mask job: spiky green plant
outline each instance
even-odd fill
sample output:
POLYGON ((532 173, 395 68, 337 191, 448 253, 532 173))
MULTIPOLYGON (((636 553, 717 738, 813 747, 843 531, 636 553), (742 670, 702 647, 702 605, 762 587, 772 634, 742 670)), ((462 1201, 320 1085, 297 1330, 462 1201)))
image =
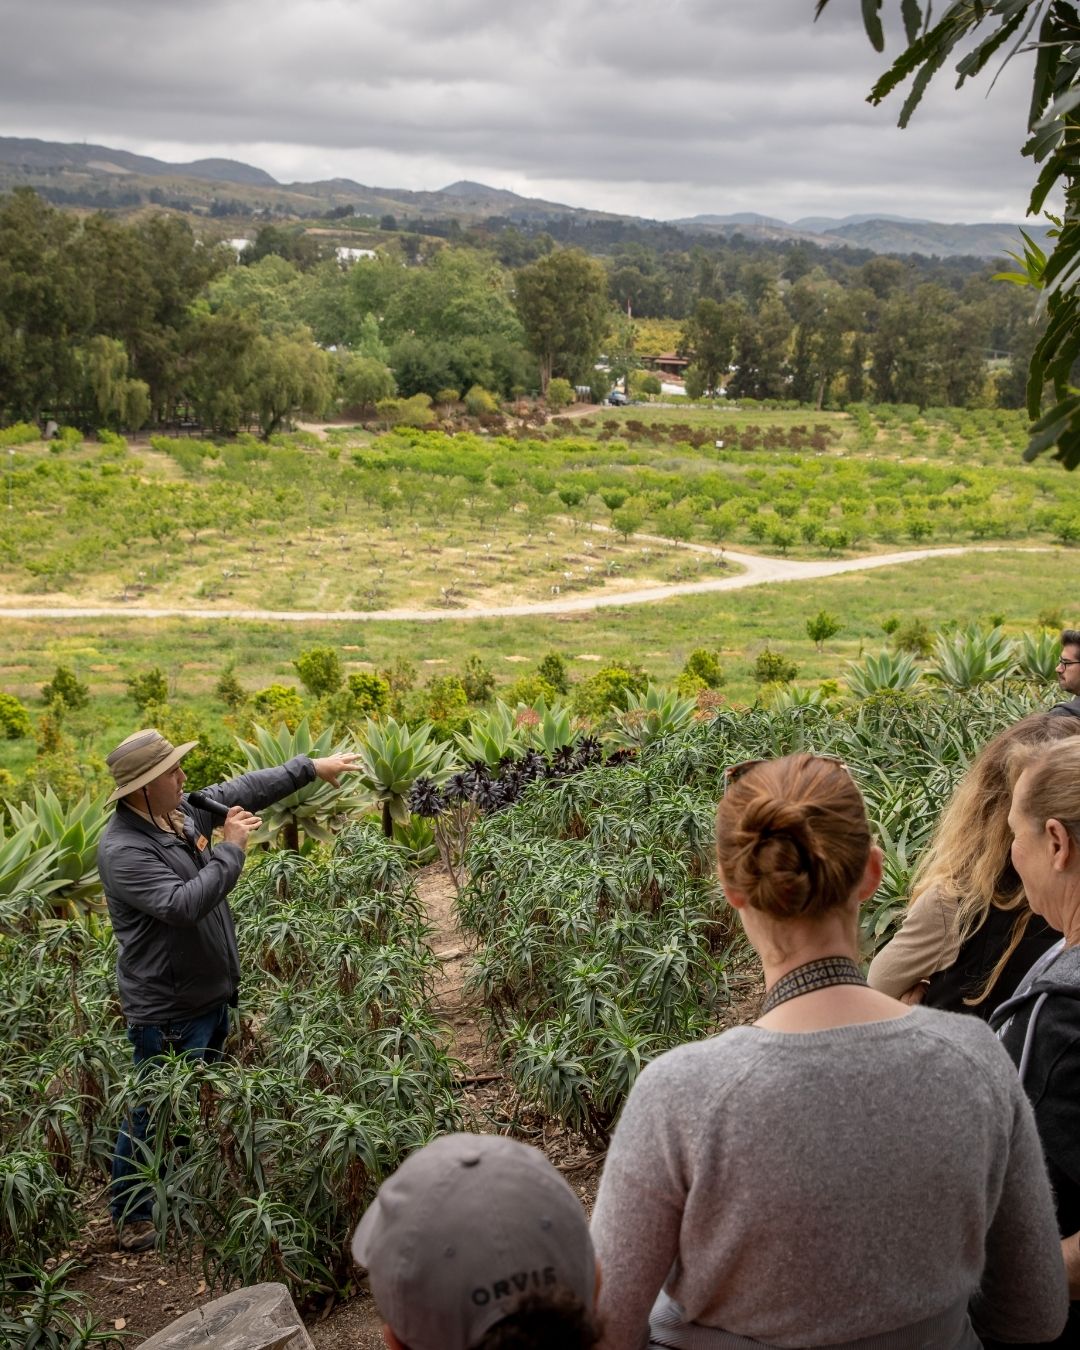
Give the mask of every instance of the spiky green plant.
POLYGON ((675 690, 650 684, 643 695, 628 691, 626 697, 627 709, 614 712, 614 724, 606 734, 607 742, 615 747, 640 750, 662 738, 684 730, 693 719, 696 711, 696 703, 693 698, 683 697, 675 690))
POLYGON ((1043 630, 1034 635, 1028 633, 1022 634, 1019 641, 1017 667, 1019 672, 1028 679, 1045 683, 1054 683, 1057 664, 1061 656, 1061 643, 1056 634, 1043 630))
POLYGON ((383 831, 387 838, 392 837, 394 823, 406 825, 410 817, 407 801, 408 792, 417 778, 425 777, 442 784, 456 766, 450 746, 431 740, 432 726, 425 722, 414 730, 390 717, 382 723, 369 719, 359 749, 362 767, 356 776, 380 806, 383 831))
POLYGON ((55 851, 51 845, 42 845, 37 842, 37 828, 35 823, 27 823, 6 834, 0 817, 0 899, 14 899, 18 905, 21 898, 36 895, 43 898, 56 888, 53 873, 55 851))
POLYGON ((519 757, 525 747, 524 730, 516 724, 514 714, 504 701, 498 699, 493 708, 474 717, 468 732, 455 733, 454 738, 459 758, 466 763, 482 763, 495 770, 505 759, 519 757))
POLYGON ((919 683, 922 673, 909 652, 884 649, 878 654, 865 656, 860 663, 849 663, 845 681, 855 698, 865 699, 883 691, 909 691, 919 683))
MULTIPOLYGON (((262 826, 252 837, 254 842, 279 842, 287 849, 299 851, 307 839, 330 844, 336 831, 367 804, 368 798, 358 774, 343 775, 339 787, 318 779, 261 811, 262 826)), ((248 772, 280 765, 298 754, 318 758, 339 754, 354 748, 349 737, 335 741, 332 725, 313 737, 305 717, 292 733, 283 723, 276 734, 258 725, 253 728, 254 741, 236 740, 244 758, 243 771, 248 772)))
POLYGON ((936 640, 931 667, 927 672, 929 677, 955 690, 968 690, 1005 677, 1015 668, 1017 657, 1015 644, 1004 635, 1000 627, 984 630, 975 624, 953 634, 943 634, 936 640))
POLYGON ((0 1267, 19 1259, 35 1263, 44 1260, 70 1241, 75 1231, 75 1206, 77 1197, 58 1175, 52 1162, 44 1151, 16 1150, 0 1152, 0 1267))
POLYGON ((131 1333, 98 1323, 86 1307, 86 1294, 67 1286, 80 1266, 74 1259, 70 1258, 44 1269, 32 1263, 17 1263, 0 1270, 0 1345, 35 1350, 86 1350, 90 1347, 123 1347, 131 1333))
POLYGON ((100 837, 112 814, 102 801, 84 796, 67 808, 62 804, 50 786, 45 789, 35 788, 33 800, 22 804, 8 803, 8 811, 15 829, 31 827, 34 847, 51 851, 50 879, 48 884, 50 905, 74 918, 91 909, 102 909, 102 892, 96 864, 96 852, 100 837))
POLYGON ((573 726, 569 708, 563 704, 555 703, 550 708, 542 697, 525 712, 532 715, 523 725, 527 741, 536 749, 551 758, 560 750, 573 744, 577 734, 573 726))

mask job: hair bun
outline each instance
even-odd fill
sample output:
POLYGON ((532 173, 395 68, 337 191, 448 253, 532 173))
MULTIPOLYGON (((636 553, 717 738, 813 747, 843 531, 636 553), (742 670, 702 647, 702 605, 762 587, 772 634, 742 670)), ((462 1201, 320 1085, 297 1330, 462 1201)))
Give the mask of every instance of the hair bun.
POLYGON ((779 918, 815 915, 848 899, 861 876, 869 854, 870 836, 863 801, 849 774, 837 762, 803 754, 763 763, 733 783, 717 810, 718 859, 728 884, 746 896, 751 906, 779 918))

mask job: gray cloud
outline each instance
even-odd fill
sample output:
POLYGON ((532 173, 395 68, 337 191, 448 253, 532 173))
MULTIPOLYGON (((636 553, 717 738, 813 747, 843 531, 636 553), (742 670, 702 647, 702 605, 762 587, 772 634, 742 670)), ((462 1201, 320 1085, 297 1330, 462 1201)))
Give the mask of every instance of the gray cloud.
POLYGON ((907 132, 895 129, 899 100, 874 110, 864 99, 886 61, 867 44, 856 7, 837 0, 815 26, 812 0, 671 0, 663 8, 637 0, 550 0, 542 7, 516 0, 402 0, 393 8, 365 0, 22 0, 0 0, 0 133, 101 142, 175 160, 225 153, 265 168, 283 181, 342 175, 384 186, 435 188, 462 176, 574 203, 659 217, 750 209, 784 216, 876 210, 949 219, 1020 218, 1031 181, 1031 165, 1020 158, 1030 59, 1015 60, 989 99, 982 97, 988 81, 956 93, 947 72, 931 90, 907 132))

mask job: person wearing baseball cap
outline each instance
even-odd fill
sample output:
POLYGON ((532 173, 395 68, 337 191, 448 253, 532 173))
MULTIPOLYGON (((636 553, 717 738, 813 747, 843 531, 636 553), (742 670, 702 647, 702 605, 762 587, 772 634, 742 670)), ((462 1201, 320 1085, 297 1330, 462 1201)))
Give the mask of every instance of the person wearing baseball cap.
POLYGON ((586 1215, 574 1191, 540 1151, 505 1136, 463 1134, 445 1135, 413 1153, 381 1187, 353 1235, 352 1255, 366 1270, 389 1350, 587 1350, 600 1340, 592 1309, 600 1280, 586 1215))
MULTIPOLYGON (((240 973, 234 922, 227 900, 242 871, 249 836, 262 824, 256 812, 319 779, 338 785, 339 775, 358 769, 358 756, 350 753, 314 760, 302 754, 277 767, 252 772, 202 790, 203 804, 195 805, 183 791, 185 775, 180 763, 198 742, 174 745, 156 729, 145 728, 124 739, 105 759, 117 786, 108 800, 117 808, 101 838, 96 858, 118 947, 117 974, 120 999, 137 1068, 170 1052, 211 1061, 220 1059, 229 1028, 229 1010, 237 1001, 240 973), (221 841, 211 848, 210 837, 221 818, 221 841)), ((148 1128, 147 1108, 134 1106, 123 1120, 113 1159, 110 1207, 122 1251, 147 1251, 156 1241, 150 1189, 136 1182, 138 1156, 148 1128)))

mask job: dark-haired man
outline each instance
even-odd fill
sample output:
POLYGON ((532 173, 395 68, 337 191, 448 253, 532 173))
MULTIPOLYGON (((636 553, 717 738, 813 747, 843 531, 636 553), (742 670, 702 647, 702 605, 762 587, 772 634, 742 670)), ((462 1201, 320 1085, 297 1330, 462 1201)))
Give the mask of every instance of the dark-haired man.
POLYGON ((1080 717, 1080 630, 1064 629, 1061 635, 1061 657, 1056 668, 1056 678, 1061 689, 1072 696, 1069 701, 1054 706, 1048 711, 1053 715, 1063 715, 1080 717))

